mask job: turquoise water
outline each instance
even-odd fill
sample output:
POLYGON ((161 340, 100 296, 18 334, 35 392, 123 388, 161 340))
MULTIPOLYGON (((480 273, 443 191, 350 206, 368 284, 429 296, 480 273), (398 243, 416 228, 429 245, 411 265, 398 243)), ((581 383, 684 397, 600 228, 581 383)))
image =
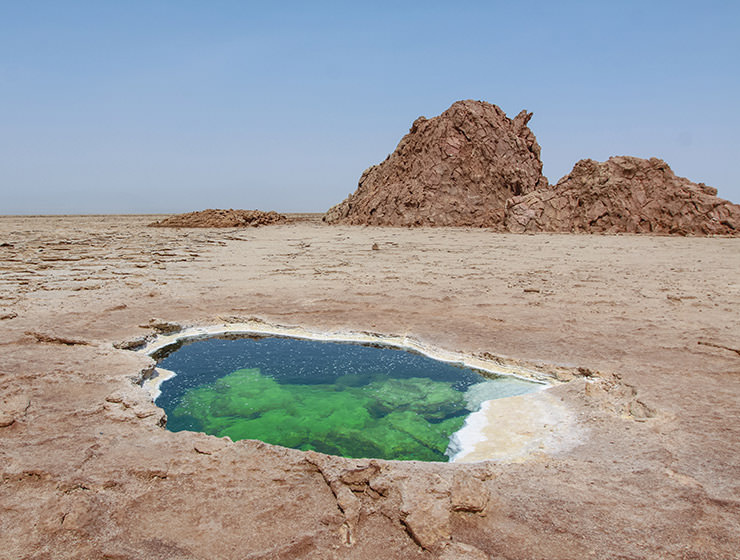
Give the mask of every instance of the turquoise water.
POLYGON ((173 371, 178 375, 163 383, 157 403, 168 415, 167 428, 172 431, 188 430, 229 437, 233 440, 256 439, 273 444, 354 458, 365 457, 404 460, 445 461, 450 436, 462 427, 466 417, 486 400, 537 391, 542 385, 506 376, 496 378, 484 377, 477 371, 429 358, 413 352, 376 346, 274 337, 256 338, 213 338, 187 343, 161 360, 158 366, 173 371))

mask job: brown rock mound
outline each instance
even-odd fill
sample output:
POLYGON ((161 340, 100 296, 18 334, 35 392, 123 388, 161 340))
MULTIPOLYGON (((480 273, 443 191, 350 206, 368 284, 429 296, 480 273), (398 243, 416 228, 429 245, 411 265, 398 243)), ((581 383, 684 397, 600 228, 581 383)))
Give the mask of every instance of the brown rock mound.
POLYGON ((497 106, 481 101, 457 101, 440 116, 430 119, 419 117, 394 151, 385 161, 366 170, 361 176, 356 192, 327 212, 323 220, 329 223, 402 226, 464 226, 497 227, 502 223, 507 199, 547 185, 547 180, 542 174, 539 145, 527 124, 533 114, 522 111, 512 120, 497 106))
POLYGON ((691 234, 740 234, 740 206, 718 198, 716 189, 675 175, 665 162, 654 157, 648 160, 634 157, 621 156, 612 158, 602 163, 587 159, 577 162, 570 174, 562 178, 556 185, 511 198, 506 207, 505 228, 513 232, 551 231, 558 232, 601 232, 658 233, 684 235, 691 234))
POLYGON ((287 217, 274 211, 265 212, 260 210, 206 209, 207 210, 174 215, 159 221, 151 223, 149 227, 201 228, 220 228, 258 226, 287 222, 287 217))

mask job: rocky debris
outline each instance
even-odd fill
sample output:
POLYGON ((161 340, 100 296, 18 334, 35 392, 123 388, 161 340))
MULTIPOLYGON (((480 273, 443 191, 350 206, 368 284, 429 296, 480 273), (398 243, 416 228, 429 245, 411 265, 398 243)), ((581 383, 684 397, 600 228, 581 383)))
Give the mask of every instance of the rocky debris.
MULTIPOLYGON (((148 323, 139 325, 140 328, 151 329, 160 334, 170 334, 181 331, 183 326, 178 323, 167 321, 155 318, 151 318, 148 323)), ((132 341, 135 345, 142 340, 141 339, 137 339, 132 341)), ((146 343, 146 340, 141 341, 146 343)))
POLYGON ((465 100, 456 102, 442 114, 430 119, 419 117, 394 151, 385 161, 366 170, 361 176, 356 192, 326 212, 324 222, 339 224, 403 226, 463 226, 496 227, 503 223, 506 202, 510 197, 525 194, 547 185, 547 180, 542 174, 539 146, 534 135, 527 125, 533 113, 522 111, 512 120, 498 107, 482 101, 465 100))
POLYGON ((418 546, 426 550, 434 550, 450 540, 451 536, 449 493, 449 481, 438 475, 429 476, 424 486, 403 481, 401 485, 402 502, 400 509, 400 520, 410 536, 418 546))
POLYGON ((165 427, 167 418, 161 408, 158 408, 148 396, 133 385, 125 390, 116 391, 108 395, 105 399, 104 408, 107 418, 114 421, 121 422, 127 422, 133 419, 142 419, 155 417, 159 426, 165 427))
POLYGON ((636 387, 624 381, 619 374, 608 374, 601 372, 598 377, 585 377, 586 382, 583 386, 583 394, 587 403, 617 415, 624 419, 628 419, 639 422, 643 422, 656 417, 660 412, 648 404, 638 394, 636 387))
MULTIPOLYGON (((145 335, 113 343, 113 345, 116 349, 127 350, 137 350, 142 348, 150 341, 150 336, 145 335)), ((148 328, 149 324, 144 326, 148 328)))
POLYGON ((558 232, 654 233, 684 235, 740 235, 740 206, 718 198, 716 189, 675 175, 666 162, 656 158, 646 159, 619 155, 601 163, 588 159, 578 161, 569 175, 562 178, 556 185, 514 197, 507 202, 505 226, 508 231, 517 232, 549 231, 558 232))
POLYGON ((44 343, 58 344, 70 346, 81 345, 89 345, 87 341, 61 336, 42 333, 34 331, 25 331, 25 334, 36 339, 37 342, 44 343))
POLYGON ((306 462, 316 468, 333 495, 339 512, 344 520, 341 527, 342 539, 345 545, 351 546, 356 540, 362 507, 360 495, 369 495, 375 500, 387 494, 387 488, 383 486, 382 477, 378 476, 381 470, 376 461, 371 461, 367 464, 360 464, 357 468, 349 470, 340 466, 333 458, 309 450, 305 458, 306 462), (382 478, 380 482, 376 482, 376 478, 382 478))
POLYGON ((483 517, 489 500, 488 482, 495 477, 489 465, 460 465, 457 470, 439 469, 432 463, 418 463, 419 476, 394 478, 390 476, 389 463, 372 459, 356 460, 351 468, 340 458, 309 451, 304 456, 306 462, 316 468, 336 500, 338 510, 343 520, 343 540, 348 547, 354 544, 369 515, 379 514, 404 528, 407 535, 420 549, 437 554, 446 549, 449 556, 460 545, 471 554, 477 552, 473 546, 452 542, 452 526, 461 516, 475 514, 483 517))
POLYGON ((17 394, 3 398, 0 402, 0 428, 11 426, 16 420, 24 416, 30 406, 30 398, 25 394, 17 394))
POLYGON ((288 222, 287 217, 274 211, 221 209, 206 209, 206 210, 175 215, 149 224, 149 227, 198 228, 215 228, 254 227, 288 222))
POLYGON ((474 513, 480 513, 485 510, 489 500, 489 493, 483 480, 470 475, 465 472, 458 472, 453 475, 452 485, 450 491, 450 498, 452 511, 458 511, 474 513))

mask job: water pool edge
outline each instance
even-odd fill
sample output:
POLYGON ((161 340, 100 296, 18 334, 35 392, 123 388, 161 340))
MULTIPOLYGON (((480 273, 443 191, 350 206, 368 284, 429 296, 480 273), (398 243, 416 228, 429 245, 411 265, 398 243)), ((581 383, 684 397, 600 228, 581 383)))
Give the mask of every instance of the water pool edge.
MULTIPOLYGON (((450 442, 455 441, 460 448, 451 458, 449 462, 475 462, 489 460, 518 461, 535 452, 556 452, 581 438, 575 437, 577 430, 573 417, 563 405, 550 397, 536 397, 552 387, 562 383, 557 375, 506 364, 496 357, 483 357, 446 350, 423 343, 407 335, 384 335, 375 333, 346 331, 334 332, 311 331, 301 327, 273 325, 259 320, 187 327, 177 332, 158 335, 137 351, 150 357, 163 353, 169 348, 186 342, 222 336, 273 336, 300 339, 373 345, 415 352, 436 360, 473 369, 496 376, 508 376, 539 384, 543 388, 528 395, 486 401, 479 411, 470 414, 463 427, 452 435, 450 442), (503 438, 491 433, 492 423, 508 422, 510 437, 503 438), (526 413, 522 414, 515 409, 524 405, 526 413), (531 397, 527 401, 520 397, 531 397)), ((173 376, 174 372, 155 366, 141 384, 153 401, 160 395, 162 383, 173 376)))

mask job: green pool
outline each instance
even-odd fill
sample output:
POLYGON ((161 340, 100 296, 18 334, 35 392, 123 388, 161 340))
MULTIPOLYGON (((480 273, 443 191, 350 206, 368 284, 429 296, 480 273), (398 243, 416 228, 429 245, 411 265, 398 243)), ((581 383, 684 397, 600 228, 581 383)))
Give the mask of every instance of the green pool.
POLYGON ((188 430, 229 437, 233 440, 254 439, 277 445, 355 458, 364 457, 403 460, 448 461, 450 437, 463 426, 468 415, 476 411, 484 400, 517 395, 539 390, 542 385, 509 376, 495 377, 419 354, 392 348, 271 336, 258 338, 211 338, 186 343, 162 359, 157 366, 176 372, 176 376, 163 383, 157 402, 168 414, 167 428, 172 431, 188 430))

